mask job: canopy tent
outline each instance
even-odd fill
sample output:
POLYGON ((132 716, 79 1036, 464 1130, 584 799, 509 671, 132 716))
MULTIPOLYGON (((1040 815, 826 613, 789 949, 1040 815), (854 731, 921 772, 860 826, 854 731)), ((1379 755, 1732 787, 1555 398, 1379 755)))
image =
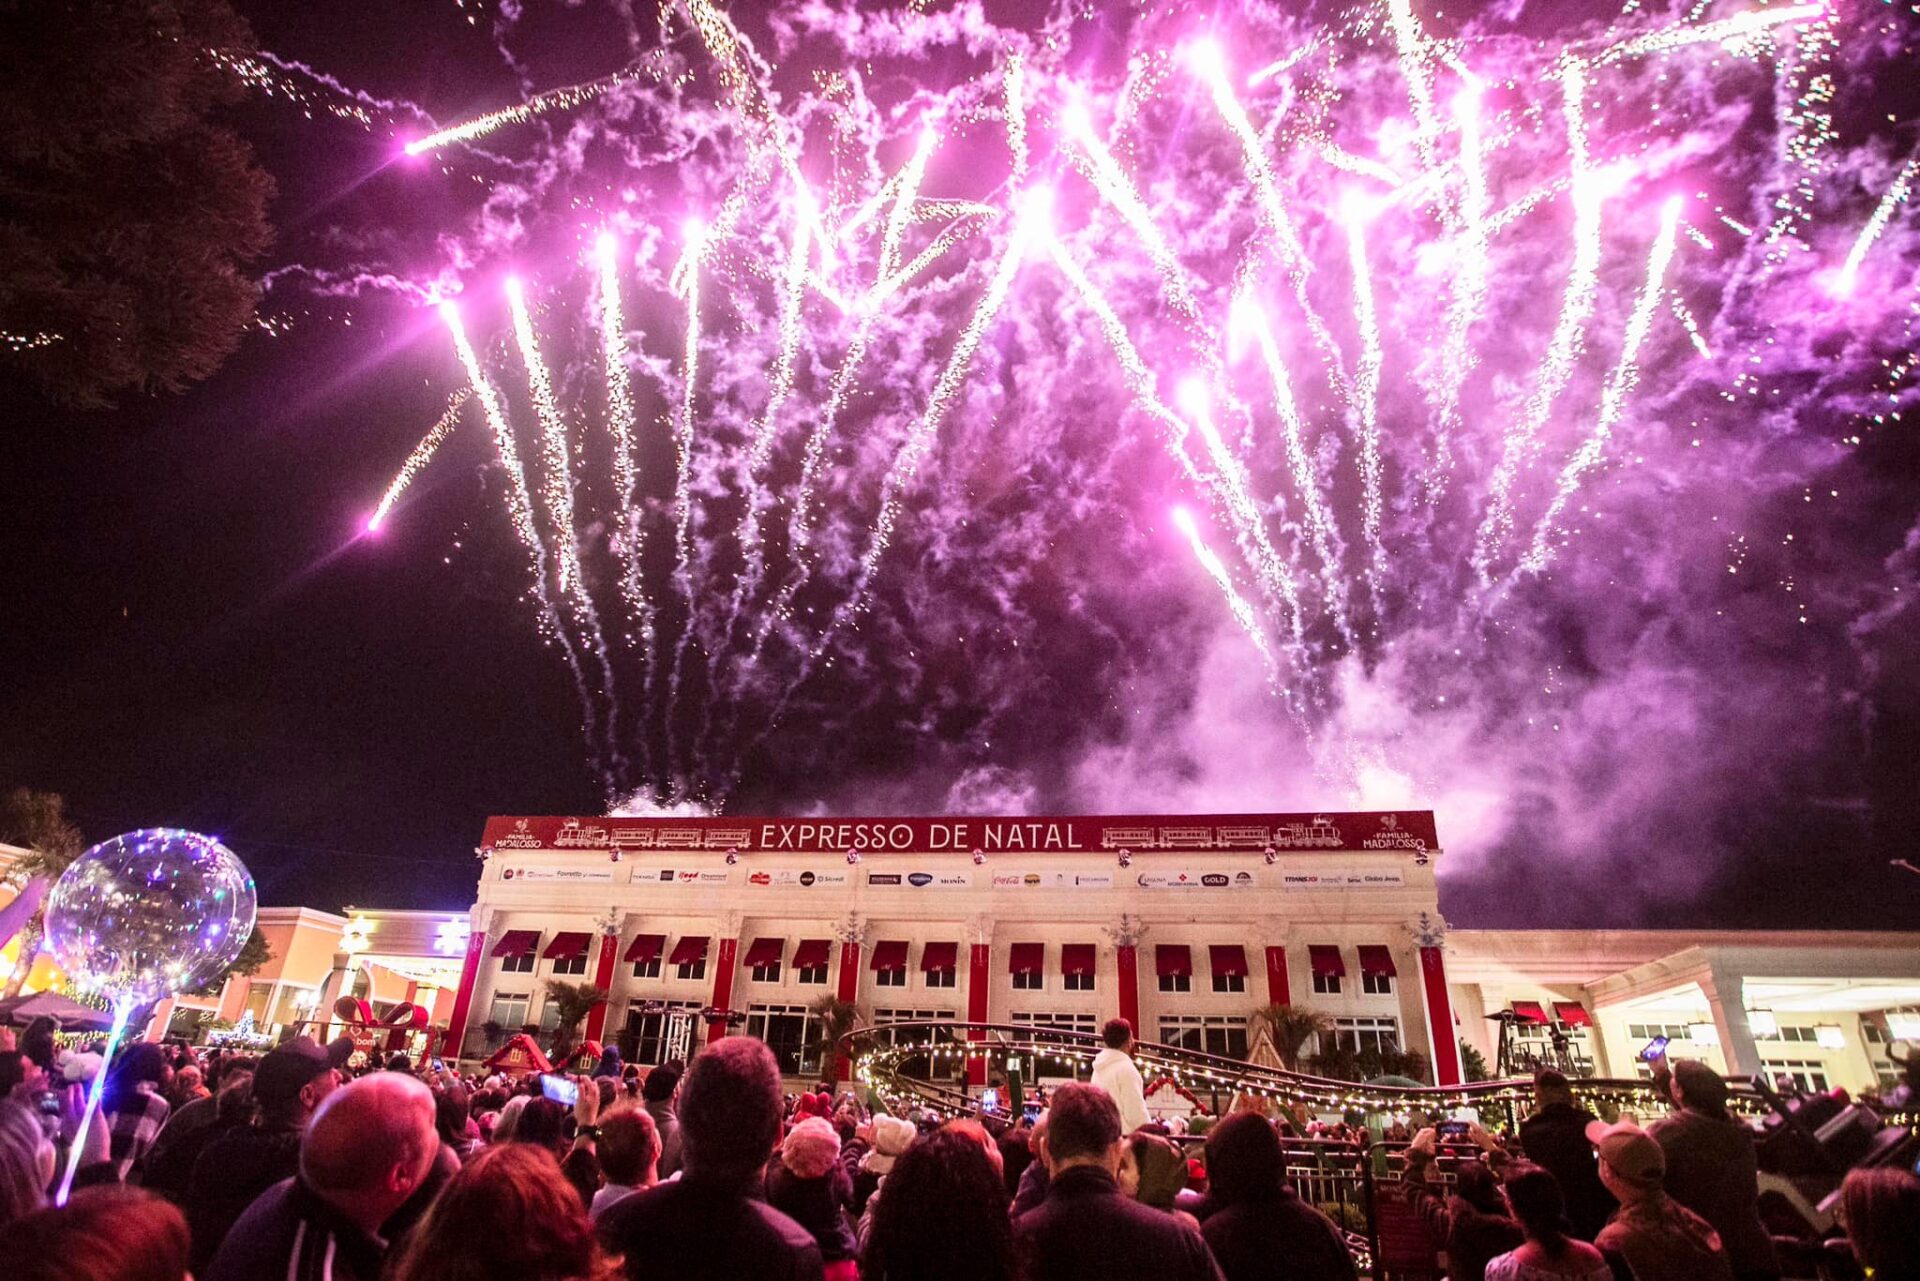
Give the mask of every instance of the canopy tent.
POLYGON ((85 1006, 55 992, 40 992, 0 1001, 0 1024, 24 1026, 41 1016, 54 1017, 61 1031, 108 1031, 113 1024, 112 1012, 85 1006))

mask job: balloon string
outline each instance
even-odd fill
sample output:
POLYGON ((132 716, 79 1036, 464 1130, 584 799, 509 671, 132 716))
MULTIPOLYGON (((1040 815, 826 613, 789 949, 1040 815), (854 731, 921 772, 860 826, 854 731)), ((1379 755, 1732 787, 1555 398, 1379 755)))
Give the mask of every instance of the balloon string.
MULTIPOLYGON (((56 1207, 67 1203, 92 1121, 98 1112, 110 1066, 133 1007, 132 1003, 124 1000, 115 1003, 113 1020, 108 1035, 100 1066, 89 1088, 84 1110, 69 1151, 65 1170, 55 1200, 56 1207)), ((111 1159, 111 1138, 109 1138, 109 1159, 111 1159)))

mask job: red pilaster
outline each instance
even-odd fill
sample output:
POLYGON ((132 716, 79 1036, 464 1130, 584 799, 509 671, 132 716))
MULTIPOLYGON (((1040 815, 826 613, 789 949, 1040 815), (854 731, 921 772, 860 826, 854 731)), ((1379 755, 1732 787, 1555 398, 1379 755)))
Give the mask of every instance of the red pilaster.
POLYGON ((1268 991, 1269 1002, 1273 1004, 1290 1004, 1290 989, 1285 946, 1273 945, 1265 948, 1268 991))
MULTIPOLYGON (((840 944, 840 967, 838 978, 837 998, 842 1002, 855 1003, 858 996, 862 947, 857 941, 847 940, 840 944)), ((845 1055, 838 1057, 836 1076, 838 1081, 850 1081, 852 1073, 852 1063, 845 1055)))
MULTIPOLYGON (((618 935, 608 934, 602 936, 599 956, 595 968, 593 981, 596 986, 607 991, 611 991, 619 939, 618 935)), ((585 1027, 585 1040, 602 1041, 611 1002, 604 999, 592 1009, 588 1016, 585 1027)))
MULTIPOLYGON (((730 1006, 739 939, 728 937, 719 940, 711 1004, 717 1010, 727 1010, 730 1006)), ((714 1044, 728 1033, 725 1021, 716 1021, 708 1025, 707 1044, 714 1044)))
POLYGON ((1139 1004, 1139 992, 1137 970, 1137 945, 1124 944, 1116 946, 1116 963, 1118 986, 1118 1007, 1119 1017, 1127 1021, 1137 1037, 1142 1035, 1139 1004))
POLYGON ((478 973, 487 945, 486 931, 476 931, 470 935, 460 980, 448 1022, 446 1043, 443 1049, 443 1057, 456 1058, 460 1055, 478 973))
MULTIPOLYGON (((990 989, 990 943, 977 942, 970 945, 968 981, 967 1018, 970 1023, 979 1024, 987 1021, 990 989)), ((970 1086, 985 1086, 987 1079, 987 1064, 984 1058, 975 1056, 968 1059, 968 1082, 970 1086)), ((972 1028, 967 1035, 970 1042, 984 1039, 984 1032, 972 1028)))
POLYGON ((1436 1084, 1442 1086, 1459 1085, 1462 1079, 1457 1036, 1455 1032, 1441 947, 1437 946, 1420 946, 1419 953, 1436 1084))

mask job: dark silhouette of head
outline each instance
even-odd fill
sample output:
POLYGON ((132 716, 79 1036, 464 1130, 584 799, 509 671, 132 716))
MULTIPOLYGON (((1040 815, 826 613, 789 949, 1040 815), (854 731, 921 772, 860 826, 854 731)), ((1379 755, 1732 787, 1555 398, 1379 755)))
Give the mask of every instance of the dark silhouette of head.
POLYGON ((875 1200, 872 1226, 860 1273, 868 1281, 1005 1281, 1015 1275, 1014 1254, 1006 1188, 977 1135, 948 1126, 914 1143, 899 1157, 885 1182, 885 1194, 875 1200))
POLYGON ((1045 1142, 1053 1166, 1079 1158, 1106 1158, 1121 1138, 1121 1123, 1117 1105, 1105 1090, 1088 1084, 1070 1083, 1057 1088, 1048 1112, 1045 1142))
POLYGON ((607 1258, 597 1243, 578 1194, 551 1153, 536 1145, 511 1143, 481 1151, 451 1179, 412 1235, 402 1256, 389 1275, 396 1281, 502 1281, 506 1278, 564 1278, 568 1281, 602 1281, 619 1275, 618 1261, 607 1258))
POLYGON ((1235 1112, 1221 1119, 1207 1134, 1206 1143, 1209 1200, 1223 1206, 1278 1196, 1284 1187, 1285 1159, 1281 1143, 1270 1122, 1254 1112, 1235 1112))
POLYGON ((682 1083, 678 1111, 682 1136, 684 1164, 688 1172, 722 1177, 751 1175, 767 1162, 780 1136, 784 1101, 778 1064, 769 1048, 759 1039, 727 1036, 695 1057, 682 1083))

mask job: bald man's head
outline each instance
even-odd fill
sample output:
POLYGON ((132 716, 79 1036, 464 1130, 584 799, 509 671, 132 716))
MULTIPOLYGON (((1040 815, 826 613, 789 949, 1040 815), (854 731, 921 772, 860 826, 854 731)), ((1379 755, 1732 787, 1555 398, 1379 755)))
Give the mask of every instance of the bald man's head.
POLYGON ((335 1090, 321 1104, 301 1141, 300 1175, 313 1190, 363 1223, 377 1226, 418 1187, 432 1167, 438 1145, 433 1096, 426 1086, 415 1078, 394 1073, 377 1073, 335 1090))

